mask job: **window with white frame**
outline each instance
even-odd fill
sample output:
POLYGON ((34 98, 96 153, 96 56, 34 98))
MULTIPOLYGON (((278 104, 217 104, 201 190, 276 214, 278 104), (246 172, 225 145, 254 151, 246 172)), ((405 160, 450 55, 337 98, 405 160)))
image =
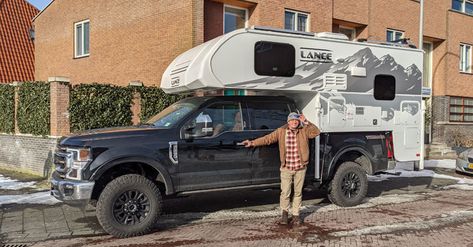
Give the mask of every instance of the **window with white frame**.
POLYGON ((452 0, 452 9, 469 14, 473 14, 473 0, 452 0))
POLYGON ((347 36, 349 40, 354 40, 356 37, 356 29, 342 26, 339 26, 339 32, 346 35, 347 36))
POLYGON ((78 22, 74 24, 74 30, 75 35, 74 42, 74 50, 75 50, 74 54, 76 58, 81 57, 88 56, 89 54, 90 40, 90 27, 89 29, 90 21, 88 20, 83 20, 85 21, 78 22))
POLYGON ((464 44, 460 44, 460 71, 462 72, 471 73, 471 45, 464 44))
POLYGON ((305 13, 289 10, 285 10, 285 29, 289 30, 298 31, 308 32, 309 30, 308 22, 309 16, 307 13, 305 13))
POLYGON ((246 26, 247 21, 248 17, 248 10, 243 8, 234 7, 234 6, 225 5, 224 8, 224 33, 227 33, 236 30, 236 29, 245 28, 246 26))
POLYGON ((396 30, 391 29, 387 29, 387 33, 386 40, 390 42, 395 42, 393 41, 400 42, 400 39, 404 38, 404 32, 396 30))

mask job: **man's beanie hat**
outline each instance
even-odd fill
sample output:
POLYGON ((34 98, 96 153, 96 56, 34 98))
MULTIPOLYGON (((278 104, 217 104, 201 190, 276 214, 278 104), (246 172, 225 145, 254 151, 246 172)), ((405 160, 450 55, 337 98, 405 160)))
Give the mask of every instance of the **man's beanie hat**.
POLYGON ((296 119, 294 120, 299 120, 300 122, 299 116, 300 118, 300 114, 293 112, 292 112, 288 115, 287 120, 288 123, 290 120, 296 119))

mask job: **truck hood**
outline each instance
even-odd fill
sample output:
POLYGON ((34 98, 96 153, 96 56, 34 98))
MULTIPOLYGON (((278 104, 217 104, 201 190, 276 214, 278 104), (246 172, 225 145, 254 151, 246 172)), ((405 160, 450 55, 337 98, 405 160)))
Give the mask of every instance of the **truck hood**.
POLYGON ((161 132, 163 130, 152 126, 130 126, 128 127, 119 127, 109 128, 95 129, 79 132, 73 133, 60 139, 59 142, 60 145, 71 146, 89 146, 91 142, 97 142, 110 140, 115 139, 126 139, 139 137, 144 136, 149 136, 155 133, 161 132))

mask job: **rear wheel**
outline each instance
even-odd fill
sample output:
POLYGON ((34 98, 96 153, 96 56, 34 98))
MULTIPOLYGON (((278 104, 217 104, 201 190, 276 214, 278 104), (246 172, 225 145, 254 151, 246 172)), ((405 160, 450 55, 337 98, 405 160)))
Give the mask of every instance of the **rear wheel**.
POLYGON ((341 164, 337 170, 329 186, 328 195, 329 200, 333 203, 339 206, 346 207, 354 206, 360 204, 365 197, 367 193, 368 185, 368 181, 366 172, 358 163, 348 161, 341 164))
POLYGON ((117 178, 111 181, 102 192, 97 203, 96 211, 99 222, 106 232, 117 237, 131 237, 145 234, 151 231, 153 226, 161 212, 162 204, 162 198, 159 190, 155 184, 150 180, 140 175, 132 174, 128 174, 117 178))

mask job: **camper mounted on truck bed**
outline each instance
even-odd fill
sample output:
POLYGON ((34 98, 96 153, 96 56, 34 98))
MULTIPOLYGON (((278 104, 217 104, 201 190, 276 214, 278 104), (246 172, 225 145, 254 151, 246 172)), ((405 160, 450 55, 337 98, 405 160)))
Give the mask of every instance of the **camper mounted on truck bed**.
POLYGON ((389 169, 390 161, 418 161, 420 157, 421 91, 423 54, 421 50, 394 44, 379 44, 349 41, 344 35, 329 33, 297 33, 259 28, 249 28, 234 31, 190 49, 179 56, 169 65, 162 78, 161 86, 166 93, 202 95, 198 97, 189 97, 177 102, 149 120, 147 125, 126 128, 97 130, 72 135, 61 140, 55 154, 56 171, 53 176, 51 192, 55 197, 68 203, 82 206, 90 202, 96 204, 97 216, 101 225, 109 233, 123 238, 148 233, 159 218, 163 202, 162 196, 205 192, 220 190, 258 188, 278 186, 280 165, 277 144, 253 148, 251 152, 241 145, 241 141, 264 136, 285 123, 289 112, 300 111, 321 130, 320 136, 310 142, 311 153, 305 182, 327 190, 330 201, 341 206, 353 206, 362 202, 368 189, 367 174, 375 174, 389 169))

